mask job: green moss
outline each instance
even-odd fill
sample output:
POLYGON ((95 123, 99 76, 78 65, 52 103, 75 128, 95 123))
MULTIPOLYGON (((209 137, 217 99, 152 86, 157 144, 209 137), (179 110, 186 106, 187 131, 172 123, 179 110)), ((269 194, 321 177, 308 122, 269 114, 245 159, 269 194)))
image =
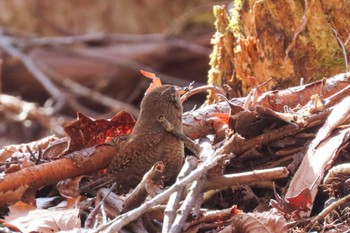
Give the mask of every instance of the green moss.
POLYGON ((345 70, 345 59, 343 56, 343 54, 340 48, 333 48, 331 51, 331 52, 330 56, 322 56, 322 54, 320 54, 320 63, 321 67, 330 71, 336 69, 337 71, 340 67, 340 70, 343 65, 345 70))
POLYGON ((240 12, 242 8, 243 4, 245 0, 236 0, 234 4, 234 9, 233 7, 230 11, 230 16, 231 14, 230 20, 229 27, 234 36, 237 38, 239 37, 241 33, 240 28, 240 12))

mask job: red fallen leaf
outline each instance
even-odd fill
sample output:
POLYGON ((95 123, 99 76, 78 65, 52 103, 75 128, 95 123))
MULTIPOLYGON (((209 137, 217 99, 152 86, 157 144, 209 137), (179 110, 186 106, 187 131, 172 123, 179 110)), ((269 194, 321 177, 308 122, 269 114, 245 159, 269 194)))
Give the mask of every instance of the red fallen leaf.
POLYGON ((152 82, 147 90, 146 89, 145 95, 151 91, 155 88, 159 86, 163 86, 162 85, 160 78, 159 78, 153 73, 141 70, 140 69, 141 74, 142 74, 146 77, 152 79, 152 82))
POLYGON ((219 139, 223 138, 225 135, 226 130, 228 127, 229 118, 229 114, 225 113, 217 113, 219 112, 211 114, 211 117, 206 120, 206 122, 208 125, 212 125, 213 129, 215 130, 216 136, 219 139))
POLYGON ((213 117, 217 118, 217 120, 220 120, 222 124, 224 124, 228 125, 229 121, 229 114, 225 113, 221 113, 218 112, 214 113, 210 116, 213 117))
POLYGON ((135 123, 135 120, 132 115, 127 112, 123 111, 118 113, 109 120, 101 119, 96 120, 88 117, 78 111, 78 119, 75 121, 68 124, 64 127, 66 134, 70 137, 69 146, 65 153, 80 150, 100 144, 108 142, 116 136, 120 136, 130 134, 135 123))
POLYGON ((306 211, 310 210, 308 206, 308 205, 312 204, 312 200, 310 188, 306 187, 299 193, 295 196, 286 198, 283 198, 276 193, 276 190, 275 193, 276 200, 277 201, 273 200, 270 201, 270 205, 277 209, 277 210, 283 214, 288 215, 294 217, 298 217, 300 211, 306 211))
POLYGON ((309 210, 308 205, 311 204, 312 204, 312 199, 310 189, 306 187, 297 195, 293 197, 285 198, 288 200, 289 204, 293 206, 295 208, 302 210, 309 210))

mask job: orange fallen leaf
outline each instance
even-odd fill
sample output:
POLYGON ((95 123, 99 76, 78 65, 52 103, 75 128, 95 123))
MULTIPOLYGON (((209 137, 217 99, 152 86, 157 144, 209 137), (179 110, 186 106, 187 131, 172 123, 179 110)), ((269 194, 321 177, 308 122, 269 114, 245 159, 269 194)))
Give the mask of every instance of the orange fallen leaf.
POLYGON ((140 69, 141 74, 142 74, 146 77, 152 79, 152 82, 147 90, 146 89, 145 95, 151 91, 155 88, 161 86, 162 86, 162 84, 160 78, 159 78, 153 73, 141 70, 140 69))

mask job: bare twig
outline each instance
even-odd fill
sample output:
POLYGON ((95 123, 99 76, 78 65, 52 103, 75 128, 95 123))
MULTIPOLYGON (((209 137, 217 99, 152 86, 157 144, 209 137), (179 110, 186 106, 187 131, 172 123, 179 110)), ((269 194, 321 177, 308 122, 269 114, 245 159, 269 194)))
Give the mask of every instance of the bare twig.
POLYGON ((234 174, 226 174, 228 175, 210 177, 204 185, 203 190, 220 189, 227 187, 230 187, 236 185, 240 185, 258 182, 277 179, 288 177, 289 173, 288 169, 284 167, 279 167, 277 168, 256 170, 249 172, 240 173, 234 174))
POLYGON ((36 166, 38 163, 39 165, 40 159, 35 157, 35 155, 32 151, 28 145, 26 147, 30 154, 30 156, 34 161, 36 166))
POLYGON ((114 183, 109 189, 107 193, 102 199, 98 205, 90 212, 85 222, 84 227, 86 228, 90 228, 95 220, 95 218, 97 214, 105 200, 115 187, 116 185, 116 183, 114 183))
POLYGON ((12 45, 10 38, 7 37, 0 33, 0 46, 10 55, 19 59, 33 75, 43 86, 51 95, 57 102, 55 111, 56 110, 60 109, 64 104, 66 100, 64 95, 51 81, 35 64, 31 58, 12 45))
POLYGON ((231 219, 234 214, 232 208, 227 209, 211 211, 206 211, 199 217, 193 220, 186 228, 188 228, 184 232, 188 233, 191 232, 198 232, 198 230, 207 226, 209 226, 205 224, 210 224, 210 225, 214 224, 214 228, 221 226, 231 219))
POLYGON ((314 218, 313 218, 307 226, 307 228, 311 228, 317 221, 319 221, 324 218, 330 213, 338 207, 343 204, 349 201, 350 201, 350 194, 348 194, 348 195, 338 200, 327 207, 320 213, 314 218))
POLYGON ((123 102, 109 97, 82 85, 70 79, 65 76, 58 73, 51 69, 42 62, 38 64, 43 71, 43 72, 47 73, 50 78, 59 83, 65 87, 69 89, 74 93, 80 96, 88 98, 101 104, 114 110, 114 111, 118 111, 125 110, 136 116, 139 114, 139 110, 133 106, 129 104, 123 102))
POLYGON ((234 153, 238 156, 250 149, 261 145, 265 145, 273 141, 295 134, 303 130, 323 123, 331 112, 332 108, 323 111, 319 113, 317 113, 305 118, 303 122, 296 126, 295 124, 289 124, 273 130, 267 132, 252 138, 248 139, 240 139, 236 138, 240 135, 235 134, 228 140, 226 146, 221 148, 220 154, 234 153))
POLYGON ((164 36, 161 34, 148 34, 144 35, 126 34, 121 33, 115 34, 96 33, 92 34, 87 34, 67 36, 57 37, 38 37, 21 39, 17 39, 17 43, 19 43, 28 47, 33 46, 66 45, 71 45, 77 43, 86 43, 99 41, 102 42, 133 42, 156 41, 160 41, 164 40, 164 36))
POLYGON ((174 192, 179 190, 180 188, 197 179, 204 173, 210 169, 214 167, 221 161, 233 157, 230 155, 221 155, 217 154, 217 156, 212 160, 204 163, 195 170, 189 175, 182 180, 178 182, 173 185, 168 189, 154 198, 148 201, 141 206, 120 216, 108 223, 103 225, 96 229, 96 232, 104 231, 107 232, 115 232, 119 230, 124 226, 138 218, 153 206, 164 202, 174 192))
POLYGON ((304 7, 305 7, 304 11, 304 15, 302 16, 300 25, 299 25, 294 33, 292 41, 288 46, 285 52, 285 57, 287 58, 291 49, 295 46, 296 42, 296 40, 298 36, 306 27, 308 21, 308 17, 307 19, 306 15, 309 8, 308 7, 308 0, 304 0, 304 7))
POLYGON ((186 221, 191 211, 194 206, 198 206, 197 204, 198 200, 203 200, 203 198, 200 198, 202 191, 201 193, 204 184, 206 180, 206 175, 204 172, 197 180, 193 182, 189 190, 190 190, 185 200, 177 212, 177 215, 171 228, 169 232, 175 233, 179 233, 182 232, 184 224, 186 221))
POLYGON ((119 43, 128 42, 126 43, 135 42, 159 42, 166 41, 166 43, 190 50, 190 51, 202 54, 210 54, 211 50, 205 47, 179 38, 171 37, 165 37, 162 33, 146 34, 126 34, 120 33, 114 34, 97 33, 93 34, 87 34, 67 36, 57 37, 41 37, 27 38, 23 39, 21 38, 16 40, 16 43, 20 44, 22 47, 41 46, 49 46, 66 45, 66 46, 78 43, 100 42, 105 43, 119 43))
MULTIPOLYGON (((60 50, 68 54, 69 54, 90 59, 95 60, 106 63, 123 67, 128 68, 132 70, 138 71, 141 70, 147 70, 148 72, 157 73, 158 76, 161 77, 163 82, 168 83, 169 83, 181 86, 187 86, 189 82, 187 80, 162 73, 156 70, 149 66, 145 65, 142 64, 136 61, 118 56, 114 56, 106 54, 100 54, 93 52, 95 51, 83 50, 74 50, 61 47, 60 50)), ((196 85, 201 85, 200 83, 196 83, 196 85)))
POLYGON ((345 68, 345 72, 348 73, 349 71, 348 63, 347 54, 345 46, 343 42, 339 37, 338 33, 335 28, 334 28, 330 25, 329 25, 333 32, 340 45, 341 46, 344 58, 345 68))
MULTIPOLYGON (((165 214, 164 216, 162 232, 170 232, 170 229, 175 219, 176 215, 176 211, 179 207, 179 203, 181 200, 184 189, 184 187, 173 193, 170 197, 167 205, 165 210, 165 214)), ((178 182, 188 175, 197 165, 198 161, 195 157, 190 156, 186 158, 185 163, 180 172, 178 176, 177 181, 178 182)))
POLYGON ((308 20, 306 16, 307 15, 303 15, 301 19, 301 21, 300 25, 299 25, 294 33, 292 41, 288 46, 285 52, 285 57, 287 58, 289 54, 289 53, 294 46, 295 46, 296 42, 296 40, 298 36, 306 27, 308 20))
POLYGON ((349 43, 350 39, 350 32, 348 36, 348 37, 345 42, 344 44, 345 46, 349 43))
POLYGON ((123 211, 122 212, 124 213, 138 206, 146 199, 147 195, 147 191, 146 187, 148 183, 153 182, 158 182, 161 178, 161 177, 165 170, 165 165, 161 162, 157 162, 143 177, 141 181, 128 197, 126 199, 124 203, 123 211))
MULTIPOLYGON (((325 108, 329 108, 337 103, 347 96, 349 96, 350 94, 350 85, 344 88, 343 88, 337 92, 325 99, 324 100, 324 106, 325 108)), ((350 73, 345 73, 344 75, 344 79, 346 79, 350 78, 350 73)))
POLYGON ((225 95, 225 91, 221 88, 213 85, 204 85, 190 90, 183 95, 182 94, 181 99, 182 103, 186 101, 190 96, 206 91, 211 90, 223 95, 225 95))

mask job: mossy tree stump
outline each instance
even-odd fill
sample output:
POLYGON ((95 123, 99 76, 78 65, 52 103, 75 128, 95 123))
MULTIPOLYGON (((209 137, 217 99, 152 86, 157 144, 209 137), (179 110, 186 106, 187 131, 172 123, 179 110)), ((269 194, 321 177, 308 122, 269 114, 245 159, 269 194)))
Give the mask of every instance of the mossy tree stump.
MULTIPOLYGON (((253 75, 260 84, 271 78, 271 82, 265 85, 264 89, 282 88, 298 84, 302 78, 307 82, 341 73, 346 71, 346 62, 349 58, 350 44, 349 40, 350 30, 350 1, 320 0, 307 0, 303 1, 289 0, 246 0, 236 1, 228 14, 226 8, 222 6, 215 6, 214 11, 217 20, 216 25, 217 31, 213 39, 214 48, 211 58, 211 69, 209 73, 209 82, 226 88, 229 97, 245 94, 255 85, 249 77, 253 75)), ((213 101, 214 97, 210 96, 209 101, 213 101)))

